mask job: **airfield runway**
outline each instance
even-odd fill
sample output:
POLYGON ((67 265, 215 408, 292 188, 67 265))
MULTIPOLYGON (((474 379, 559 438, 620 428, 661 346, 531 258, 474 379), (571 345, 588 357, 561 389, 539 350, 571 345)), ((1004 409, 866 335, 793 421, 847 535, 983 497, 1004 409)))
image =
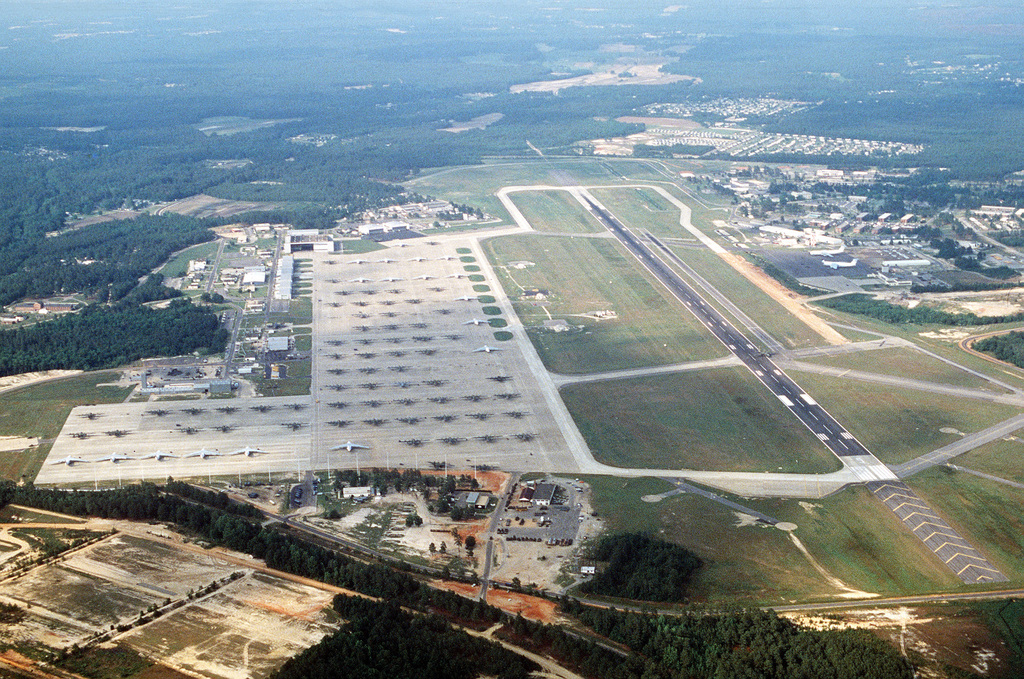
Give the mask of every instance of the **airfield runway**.
MULTIPOLYGON (((677 297, 779 400, 843 462, 843 471, 868 486, 883 503, 911 528, 912 532, 964 582, 970 584, 1008 581, 1007 577, 934 512, 853 436, 773 362, 764 350, 758 349, 717 310, 712 307, 616 218, 586 191, 581 191, 592 213, 614 233, 621 243, 677 297)), ((651 234, 645 234, 645 239, 672 259, 672 252, 651 234)))

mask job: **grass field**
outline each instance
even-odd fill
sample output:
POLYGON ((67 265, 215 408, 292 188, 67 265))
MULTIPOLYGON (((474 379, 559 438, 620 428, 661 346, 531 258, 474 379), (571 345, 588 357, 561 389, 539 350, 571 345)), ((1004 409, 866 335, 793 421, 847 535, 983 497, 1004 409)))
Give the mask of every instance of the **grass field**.
POLYGON ((19 451, 13 451, 0 453, 0 478, 19 481, 34 479, 52 448, 52 441, 47 441, 34 448, 30 448, 19 451))
POLYGON ((955 464, 973 470, 993 475, 1020 483, 1024 483, 1024 431, 1018 431, 1012 440, 997 440, 968 452, 951 461, 955 464))
POLYGON ((504 186, 522 185, 562 185, 566 173, 579 184, 609 184, 622 183, 624 175, 645 181, 665 178, 650 168, 647 162, 628 159, 601 159, 585 158, 575 159, 539 158, 535 160, 518 160, 510 162, 500 159, 490 160, 480 165, 442 169, 404 183, 409 190, 479 207, 488 213, 512 222, 504 208, 493 195, 504 186))
MULTIPOLYGON (((675 495, 656 503, 643 502, 640 497, 671 489, 667 482, 654 479, 625 479, 590 476, 581 478, 592 486, 594 507, 610 532, 640 531, 679 544, 697 553, 705 564, 693 584, 693 597, 713 604, 774 605, 796 601, 837 598, 845 591, 825 580, 782 530, 743 520, 729 508, 696 495, 675 495)), ((782 520, 798 524, 794 534, 823 569, 849 587, 881 595, 897 595, 957 588, 959 582, 947 568, 893 518, 892 514, 864 489, 849 489, 817 501, 732 499, 782 520)))
POLYGON ((658 237, 680 237, 690 239, 694 238, 679 223, 680 211, 659 194, 648 188, 613 188, 609 189, 592 189, 590 193, 627 226, 634 229, 643 229, 658 237))
MULTIPOLYGON (((823 338, 716 255, 702 246, 698 248, 672 247, 673 252, 779 342, 789 348, 800 348, 820 346, 824 343, 823 338)), ((707 301, 731 318, 731 314, 709 296, 703 295, 707 301)), ((736 323, 737 327, 743 328, 742 324, 736 323)), ((694 284, 695 289, 701 290, 694 284)))
POLYGON ((881 595, 897 595, 959 588, 963 585, 944 564, 914 536, 898 522, 894 515, 865 488, 853 486, 814 503, 789 500, 740 500, 745 504, 784 521, 795 523, 798 527, 794 533, 823 568, 848 586, 881 595))
POLYGON ((531 331, 531 337, 548 368, 559 373, 584 373, 712 358, 725 355, 725 348, 676 301, 639 271, 616 244, 608 240, 531 236, 512 236, 486 240, 483 246, 524 325, 535 326, 550 318, 562 318, 584 330, 568 332, 531 331), (542 306, 522 299, 521 293, 526 287, 547 290, 548 296, 542 306), (580 315, 606 309, 614 310, 619 316, 613 321, 597 321, 580 315), (524 269, 509 269, 504 266, 509 262, 524 260, 536 263, 524 269))
POLYGON ((735 513, 727 507, 699 496, 684 494, 674 495, 653 504, 640 500, 643 495, 660 493, 672 488, 666 481, 652 479, 619 479, 611 477, 583 477, 592 486, 595 508, 610 532, 643 532, 683 546, 697 554, 704 563, 692 585, 691 597, 699 601, 719 603, 725 602, 745 604, 777 603, 798 597, 824 598, 834 591, 827 587, 781 532, 763 525, 741 525, 735 513))
MULTIPOLYGON (((818 314, 827 320, 859 327, 869 331, 905 338, 944 357, 984 374, 994 377, 1017 387, 1024 387, 1024 370, 991 362, 964 352, 958 345, 959 339, 967 336, 1000 329, 998 325, 956 328, 950 328, 945 326, 901 324, 887 324, 864 316, 840 313, 833 310, 818 308, 818 314)), ((844 335, 849 332, 843 329, 844 335)), ((869 339, 877 339, 870 335, 869 339)))
POLYGON ((566 191, 532 191, 512 193, 510 197, 536 231, 560 233, 605 233, 605 228, 566 191))
POLYGON ((821 473, 839 470, 839 462, 777 399, 742 367, 567 386, 561 396, 598 461, 621 467, 678 468, 727 471, 772 471, 821 473))
POLYGON ((936 467, 911 477, 906 482, 944 518, 978 549, 1015 584, 1019 585, 1024 579, 1024 490, 1011 487, 944 467, 936 467))
POLYGON ((359 254, 372 252, 385 249, 383 245, 374 241, 359 239, 345 239, 341 241, 341 252, 344 254, 359 254))
MULTIPOLYGON (((312 319, 312 301, 309 295, 291 299, 289 306, 289 313, 270 313, 269 318, 271 322, 304 325, 310 324, 312 319)), ((258 317, 253 318, 257 325, 260 321, 258 317)))
POLYGON ((74 524, 81 523, 85 520, 70 516, 36 511, 29 508, 17 507, 9 505, 0 510, 0 522, 9 523, 14 521, 31 522, 38 522, 54 524, 74 524))
POLYGON ((184 276, 188 270, 188 265, 190 260, 205 260, 215 257, 219 247, 219 242, 215 240, 210 242, 197 245, 182 251, 174 255, 158 272, 167 277, 177 277, 184 276))
MULTIPOLYGON (((623 478, 608 476, 581 476, 580 479, 591 486, 595 513, 603 521, 610 532, 638 532, 656 534, 661 530, 662 505, 658 503, 647 503, 640 500, 642 496, 662 493, 674 489, 673 485, 666 480, 654 478, 623 478)), ((524 475, 524 480, 529 478, 524 475)))
POLYGON ((952 399, 948 396, 866 383, 850 379, 840 379, 793 370, 789 374, 884 463, 901 463, 950 443, 961 437, 955 433, 943 433, 940 429, 949 428, 968 433, 979 431, 1017 414, 1018 410, 1010 406, 965 399, 952 399))
POLYGON ((1005 394, 1004 390, 981 378, 914 350, 902 347, 889 348, 832 356, 809 358, 805 362, 875 373, 905 377, 930 382, 990 390, 1005 394))
POLYGON ((311 359, 305 359, 286 362, 287 370, 287 378, 273 380, 254 375, 252 381, 256 390, 264 396, 270 397, 281 396, 302 396, 310 394, 311 380, 310 376, 311 368, 311 359))

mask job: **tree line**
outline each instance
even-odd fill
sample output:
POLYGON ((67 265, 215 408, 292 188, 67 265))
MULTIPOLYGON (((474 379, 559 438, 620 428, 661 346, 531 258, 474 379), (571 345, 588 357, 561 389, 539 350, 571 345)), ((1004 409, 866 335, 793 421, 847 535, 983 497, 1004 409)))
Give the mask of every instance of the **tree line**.
POLYGON ((531 671, 540 669, 538 665, 492 641, 475 637, 454 628, 438 614, 413 614, 405 611, 394 601, 381 602, 339 595, 334 601, 334 610, 347 622, 341 629, 289 660, 272 675, 273 679, 343 679, 354 676, 385 679, 470 679, 482 675, 510 679, 525 679, 531 671))
POLYGON ((140 280, 166 261, 173 253, 196 244, 212 240, 215 236, 202 221, 178 215, 145 215, 134 219, 106 222, 85 227, 49 238, 23 239, 0 248, 0 305, 6 305, 26 297, 45 297, 56 294, 83 293, 99 301, 117 301, 128 295, 138 284, 140 280))
POLYGON ((914 667, 895 647, 863 630, 819 631, 805 629, 768 611, 753 609, 712 613, 696 609, 679 616, 658 616, 595 608, 570 601, 562 609, 598 634, 626 646, 646 660, 643 677, 686 677, 694 679, 898 679, 914 677, 914 667))
POLYGON ((1024 321, 1024 313, 990 316, 979 316, 971 312, 955 313, 922 306, 908 308, 892 304, 883 300, 877 300, 866 294, 852 294, 818 301, 817 304, 837 311, 867 316, 891 324, 937 324, 959 326, 977 326, 1024 321))

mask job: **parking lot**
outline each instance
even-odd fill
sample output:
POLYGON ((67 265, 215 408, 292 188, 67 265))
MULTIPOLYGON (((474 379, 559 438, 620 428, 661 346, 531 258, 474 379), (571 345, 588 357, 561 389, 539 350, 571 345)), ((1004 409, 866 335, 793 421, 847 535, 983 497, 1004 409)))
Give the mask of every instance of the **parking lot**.
POLYGON ((582 493, 573 485, 558 483, 550 504, 538 504, 518 499, 525 485, 519 484, 512 494, 508 506, 499 508, 502 513, 498 520, 496 532, 507 540, 511 541, 538 542, 566 546, 572 545, 576 538, 581 520, 582 493))

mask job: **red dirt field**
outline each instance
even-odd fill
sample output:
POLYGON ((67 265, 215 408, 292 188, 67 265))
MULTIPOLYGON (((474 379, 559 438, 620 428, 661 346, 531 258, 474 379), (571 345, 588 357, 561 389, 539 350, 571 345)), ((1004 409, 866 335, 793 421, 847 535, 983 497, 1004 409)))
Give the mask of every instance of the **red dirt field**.
MULTIPOLYGON (((501 590, 491 588, 488 593, 487 603, 503 610, 514 614, 521 613, 524 618, 545 623, 551 623, 555 618, 556 603, 548 600, 523 594, 501 590)), ((475 597, 479 592, 479 587, 463 583, 453 582, 438 582, 433 585, 440 589, 454 592, 467 597, 475 597)))
MULTIPOLYGON (((509 473, 493 471, 477 471, 476 476, 481 490, 485 490, 495 494, 500 493, 510 477, 509 473)), ((473 476, 473 470, 467 470, 449 469, 447 473, 456 477, 464 475, 469 476, 473 476)), ((441 476, 446 473, 442 470, 422 470, 421 468, 420 473, 424 475, 437 476, 441 476)))
POLYGON ((184 674, 176 670, 165 665, 157 664, 148 668, 135 677, 138 679, 191 679, 189 675, 184 674))

